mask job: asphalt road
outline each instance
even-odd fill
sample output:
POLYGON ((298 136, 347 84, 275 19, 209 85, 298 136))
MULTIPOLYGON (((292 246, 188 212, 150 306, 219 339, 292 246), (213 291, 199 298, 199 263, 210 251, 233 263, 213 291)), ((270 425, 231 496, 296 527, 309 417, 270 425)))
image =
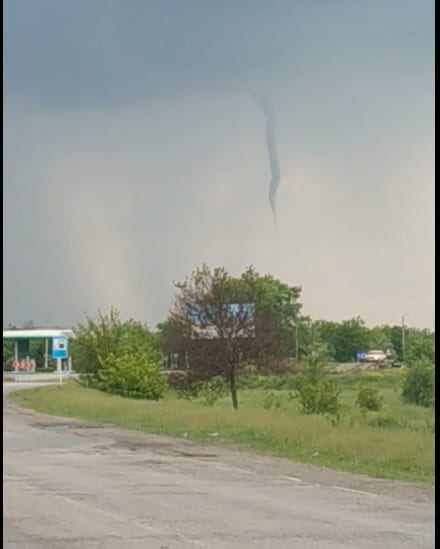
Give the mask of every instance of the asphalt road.
MULTIPOLYGON (((434 548, 434 492, 432 487, 421 487, 320 470, 283 461, 241 454, 215 446, 194 445, 187 441, 144 435, 108 426, 97 426, 23 412, 3 399, 3 442, 4 446, 3 491, 3 548, 39 548, 172 549, 206 548, 213 549, 293 549, 403 549, 434 548)), ((12 388, 4 385, 4 395, 12 388)))

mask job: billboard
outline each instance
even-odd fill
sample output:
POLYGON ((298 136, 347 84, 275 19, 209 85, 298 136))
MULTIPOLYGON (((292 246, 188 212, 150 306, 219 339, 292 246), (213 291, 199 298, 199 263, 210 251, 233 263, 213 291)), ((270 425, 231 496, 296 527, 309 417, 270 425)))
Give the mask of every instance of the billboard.
POLYGON ((227 303, 229 304, 209 305, 194 305, 190 313, 190 320, 192 327, 192 335, 193 339, 215 339, 246 338, 255 337, 255 305, 251 303, 227 303))
POLYGON ((68 345, 68 341, 67 337, 54 337, 52 340, 52 358, 57 359, 63 359, 67 358, 68 354, 68 350, 67 349, 68 345))

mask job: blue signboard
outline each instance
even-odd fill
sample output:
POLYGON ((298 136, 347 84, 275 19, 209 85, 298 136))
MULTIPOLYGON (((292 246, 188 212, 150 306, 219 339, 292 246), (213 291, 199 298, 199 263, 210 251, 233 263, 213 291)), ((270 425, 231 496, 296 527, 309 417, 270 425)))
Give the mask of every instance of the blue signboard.
POLYGON ((214 339, 220 337, 219 327, 230 337, 255 337, 255 305, 252 303, 225 303, 227 304, 209 305, 193 305, 190 315, 190 319, 193 329, 193 336, 202 339, 214 339), (215 324, 220 321, 221 327, 215 324))
POLYGON ((66 359, 68 356, 68 341, 67 337, 54 337, 52 340, 52 358, 57 359, 66 359))

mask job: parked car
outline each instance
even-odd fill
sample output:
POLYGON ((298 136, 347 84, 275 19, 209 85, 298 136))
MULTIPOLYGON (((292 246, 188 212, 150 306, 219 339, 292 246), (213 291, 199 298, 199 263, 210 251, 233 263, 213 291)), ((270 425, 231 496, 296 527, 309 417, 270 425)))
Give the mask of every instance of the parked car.
POLYGON ((380 350, 369 350, 365 355, 362 360, 362 362, 375 363, 381 363, 386 362, 388 358, 386 353, 384 351, 380 350))

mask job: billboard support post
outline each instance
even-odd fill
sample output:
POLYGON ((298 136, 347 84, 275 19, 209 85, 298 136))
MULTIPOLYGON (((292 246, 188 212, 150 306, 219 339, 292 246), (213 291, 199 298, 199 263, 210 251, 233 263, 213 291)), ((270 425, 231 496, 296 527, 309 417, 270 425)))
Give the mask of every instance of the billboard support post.
POLYGON ((59 375, 59 385, 61 385, 63 384, 62 371, 62 360, 61 358, 57 358, 57 368, 59 375))

